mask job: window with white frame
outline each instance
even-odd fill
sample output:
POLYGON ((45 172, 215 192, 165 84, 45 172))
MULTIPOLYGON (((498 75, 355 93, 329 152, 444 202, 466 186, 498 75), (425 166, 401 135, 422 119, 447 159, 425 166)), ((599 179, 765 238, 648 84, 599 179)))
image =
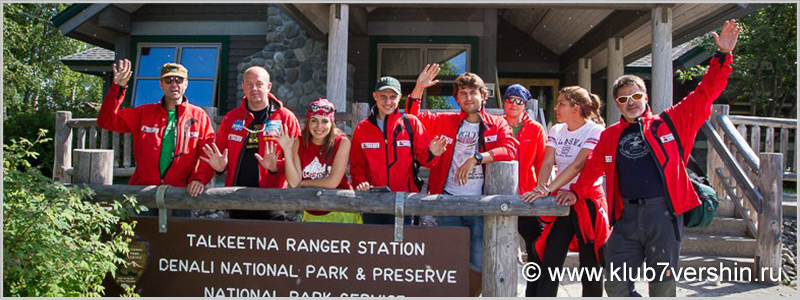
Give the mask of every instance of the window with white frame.
POLYGON ((378 44, 378 67, 376 80, 383 76, 391 76, 397 78, 401 83, 404 95, 410 94, 413 89, 419 74, 426 64, 438 63, 442 69, 437 77, 440 82, 436 85, 427 89, 423 98, 423 108, 457 108, 458 106, 453 96, 452 85, 454 79, 459 75, 472 70, 471 61, 470 44, 395 44, 378 44))
POLYGON ((133 106, 159 102, 163 95, 160 85, 160 72, 162 65, 166 63, 177 62, 183 65, 188 71, 189 84, 185 92, 187 98, 193 105, 202 106, 214 106, 219 70, 219 59, 221 47, 220 43, 140 43, 137 48, 137 57, 134 76, 133 106))

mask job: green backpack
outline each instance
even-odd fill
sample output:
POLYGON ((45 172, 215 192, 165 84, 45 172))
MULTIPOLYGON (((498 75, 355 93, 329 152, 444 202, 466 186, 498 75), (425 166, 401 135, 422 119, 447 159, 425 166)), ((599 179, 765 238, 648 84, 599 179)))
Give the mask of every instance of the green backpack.
MULTIPOLYGON (((683 212, 684 226, 690 228, 704 228, 711 224, 719 204, 716 196, 716 192, 710 185, 702 169, 690 154, 687 164, 687 172, 694 190, 698 196, 702 204, 684 213, 683 212)), ((681 157, 684 157, 684 151, 681 145, 679 136, 669 115, 665 113, 660 113, 661 117, 672 132, 678 144, 681 157)))

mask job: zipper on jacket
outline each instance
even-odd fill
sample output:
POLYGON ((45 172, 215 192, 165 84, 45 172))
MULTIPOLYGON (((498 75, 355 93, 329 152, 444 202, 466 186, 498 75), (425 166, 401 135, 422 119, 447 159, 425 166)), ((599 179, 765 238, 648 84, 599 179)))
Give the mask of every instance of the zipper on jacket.
POLYGON ((384 124, 382 132, 384 137, 384 146, 386 169, 386 185, 388 189, 390 182, 390 167, 388 159, 388 147, 389 147, 387 131, 390 130, 387 128, 389 115, 385 115, 383 120, 384 124))
MULTIPOLYGON (((639 126, 639 130, 644 142, 650 149, 652 151, 651 156, 659 171, 660 178, 661 178, 665 194, 667 205, 672 219, 676 218, 675 210, 669 193, 669 189, 667 185, 664 173, 664 169, 658 161, 655 155, 655 150, 647 141, 644 132, 643 123, 641 118, 637 118, 637 122, 639 126)), ((677 231, 676 234, 677 237, 677 231)))

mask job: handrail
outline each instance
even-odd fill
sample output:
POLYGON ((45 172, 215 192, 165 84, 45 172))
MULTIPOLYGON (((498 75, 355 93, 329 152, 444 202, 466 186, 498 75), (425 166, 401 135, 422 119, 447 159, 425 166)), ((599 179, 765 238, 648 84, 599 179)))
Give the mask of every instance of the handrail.
POLYGON ((67 121, 66 120, 66 125, 72 128, 79 128, 86 127, 97 126, 97 119, 95 118, 74 118, 76 119, 71 119, 67 121))
MULTIPOLYGON (((744 172, 735 160, 729 149, 724 145, 720 136, 712 128, 709 122, 707 120, 701 128, 703 132, 706 136, 710 144, 719 155, 724 164, 729 171, 736 183, 743 191, 756 211, 756 212, 761 213, 761 208, 763 200, 763 196, 761 194, 756 188, 752 181, 746 176, 744 172)), ((714 170, 709 170, 710 172, 714 170)))
MULTIPOLYGON (((235 187, 209 188, 195 198, 189 196, 185 188, 169 187, 164 194, 164 207, 170 209, 233 209, 256 210, 319 210, 395 214, 396 193, 389 192, 383 193, 328 189, 309 188, 289 189, 270 189, 235 187)), ((570 212, 568 207, 555 204, 555 197, 551 196, 539 199, 532 203, 523 203, 518 195, 480 195, 468 196, 434 195, 419 193, 405 193, 404 214, 410 215, 453 216, 478 216, 483 215, 512 216, 566 216, 570 212)), ((120 198, 122 194, 135 195, 139 205, 156 208, 156 194, 158 186, 111 185, 87 184, 94 192, 93 201, 108 201, 120 198)))
POLYGON ((730 118, 726 115, 720 114, 717 118, 718 124, 725 134, 726 138, 730 138, 733 142, 734 147, 736 147, 737 153, 740 153, 743 157, 745 162, 749 165, 752 170, 757 174, 759 169, 760 171, 758 158, 753 150, 748 145, 747 141, 741 135, 735 127, 730 118))
MULTIPOLYGON (((732 199, 736 198, 737 201, 733 201, 735 208, 742 216, 747 216, 747 209, 740 204, 738 200, 742 199, 740 196, 736 196, 734 192, 735 187, 728 183, 727 180, 721 180, 721 182, 726 191, 731 198, 732 199)), ((750 232, 755 233, 757 232, 756 224, 749 219, 751 218, 743 217, 745 223, 750 231, 750 232)), ((715 170, 716 174, 721 178, 725 178, 723 168, 720 167, 715 170)))
POLYGON ((729 118, 734 124, 739 125, 739 124, 750 125, 769 126, 783 128, 797 128, 797 120, 793 119, 778 118, 760 117, 748 116, 730 115, 729 118))

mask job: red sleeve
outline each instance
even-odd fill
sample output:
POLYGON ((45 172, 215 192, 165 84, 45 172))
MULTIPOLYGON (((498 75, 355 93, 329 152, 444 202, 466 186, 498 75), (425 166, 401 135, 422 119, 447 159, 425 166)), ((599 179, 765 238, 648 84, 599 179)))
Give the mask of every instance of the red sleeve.
MULTIPOLYGON (((200 180, 203 184, 207 184, 214 176, 215 172, 208 163, 202 160, 198 159, 197 165, 189 182, 196 180, 200 180)), ((211 125, 211 121, 207 115, 203 113, 205 117, 204 123, 201 130, 201 141, 197 144, 198 150, 202 152, 200 152, 200 156, 206 155, 202 151, 203 147, 208 144, 214 143, 214 131, 211 125)))
MULTIPOLYGON (((604 175, 604 159, 606 146, 604 144, 608 142, 606 137, 604 139, 605 131, 601 135, 601 136, 597 146, 588 154, 586 163, 585 163, 584 167, 579 174, 576 183, 572 184, 570 188, 576 195, 578 199, 581 199, 582 195, 586 195, 592 188, 594 184, 600 177, 604 175)), ((611 198, 609 201, 613 201, 611 198)))
POLYGON ((535 150, 531 153, 534 156, 533 165, 535 169, 534 173, 534 177, 537 183, 539 179, 535 177, 539 175, 538 174, 544 159, 545 155, 545 151, 546 139, 542 125, 534 121, 534 125, 537 131, 537 134, 534 140, 534 146, 535 150))
MULTIPOLYGON (((664 110, 671 118, 677 129, 682 142, 689 143, 695 139, 688 137, 694 137, 702 125, 710 117, 713 102, 721 95, 727 85, 728 78, 732 71, 732 55, 729 53, 722 56, 716 55, 711 58, 709 67, 696 89, 675 105, 664 110)), ((684 149, 691 149, 689 145, 684 145, 684 149)))
POLYGON ((427 130, 432 131, 437 118, 437 114, 429 112, 421 112, 421 100, 417 99, 408 98, 406 102, 406 112, 407 114, 416 116, 422 123, 427 130))
POLYGON ((231 126, 230 121, 227 114, 223 119, 218 128, 218 132, 216 134, 215 145, 216 143, 218 150, 219 148, 220 153, 224 153, 227 148, 228 143, 227 143, 229 131, 231 126))
POLYGON ((430 130, 427 130, 417 118, 409 117, 409 121, 413 127, 414 138, 414 153, 417 160, 423 167, 431 167, 437 163, 439 156, 435 156, 428 150, 431 141, 433 137, 430 130))
POLYGON ((132 132, 139 129, 139 116, 137 111, 131 108, 120 109, 124 100, 125 94, 125 89, 121 89, 118 85, 112 84, 108 92, 105 96, 97 119, 98 126, 104 129, 121 133, 125 133, 132 132))
POLYGON ((517 150, 519 146, 519 142, 513 136, 513 131, 504 118, 500 117, 496 117, 495 119, 497 123, 498 129, 497 137, 499 146, 490 150, 492 156, 494 161, 510 161, 516 159, 517 155, 517 150))
POLYGON ((368 171, 368 167, 366 158, 361 147, 361 139, 362 131, 360 126, 357 126, 353 134, 353 135, 350 153, 350 174, 353 187, 355 187, 364 182, 369 181, 366 175, 368 171))

